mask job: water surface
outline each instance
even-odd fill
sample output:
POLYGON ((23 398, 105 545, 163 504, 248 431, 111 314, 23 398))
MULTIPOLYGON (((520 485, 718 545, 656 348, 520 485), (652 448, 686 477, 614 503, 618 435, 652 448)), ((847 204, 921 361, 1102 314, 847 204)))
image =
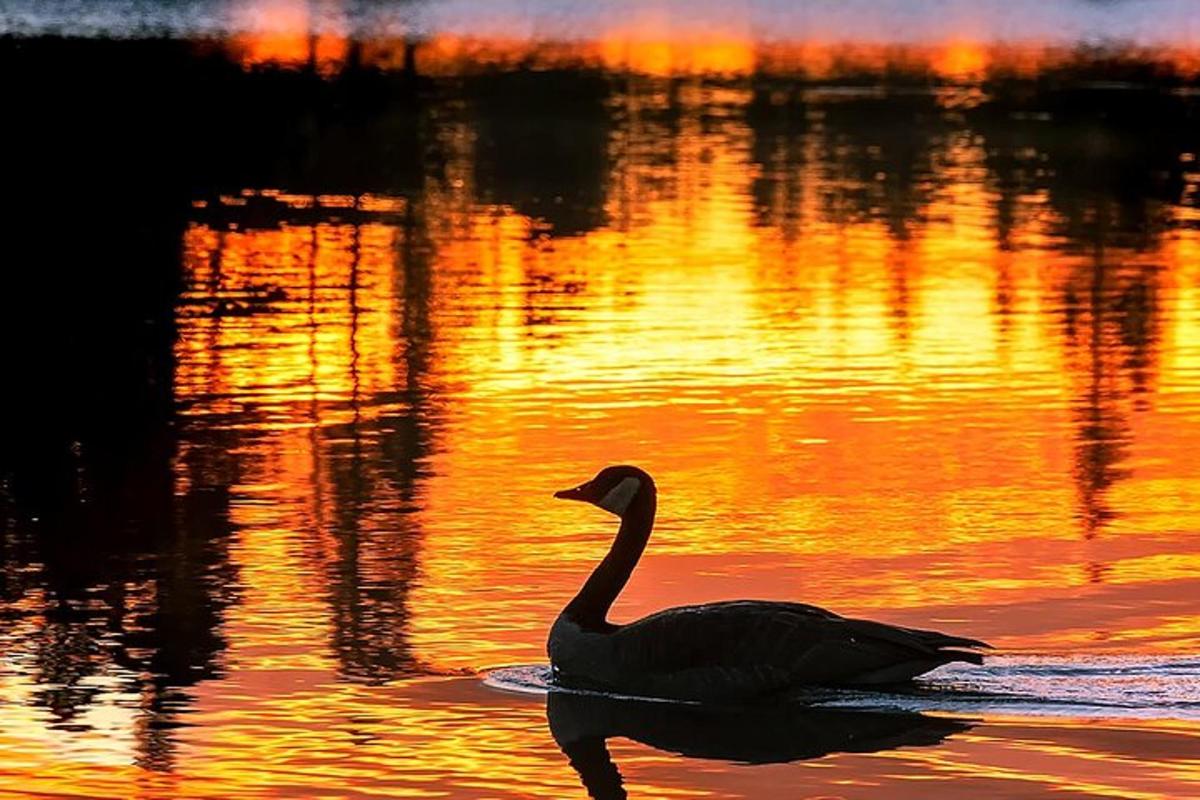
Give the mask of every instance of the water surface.
POLYGON ((615 766, 630 796, 997 796, 1181 797, 1200 791, 1195 730, 1200 609, 1200 119, 1200 46, 1186 5, 1166 2, 995 4, 815 4, 803 14, 751 2, 743 25, 714 7, 642 4, 645 18, 562 2, 477 10, 467 3, 135 3, 81 4, 0 2, 0 60, 15 75, 13 195, 21 199, 4 287, 6 371, 0 474, 0 796, 159 797, 576 797, 612 791, 615 766), (613 618, 627 620, 665 606, 747 596, 802 600, 846 613, 986 638, 1002 650, 992 666, 940 673, 922 694, 838 699, 759 727, 796 748, 728 751, 729 720, 652 714, 636 703, 513 695, 482 685, 486 669, 543 662, 547 626, 609 544, 609 517, 550 497, 608 463, 629 461, 652 471, 661 491, 657 532, 613 618))

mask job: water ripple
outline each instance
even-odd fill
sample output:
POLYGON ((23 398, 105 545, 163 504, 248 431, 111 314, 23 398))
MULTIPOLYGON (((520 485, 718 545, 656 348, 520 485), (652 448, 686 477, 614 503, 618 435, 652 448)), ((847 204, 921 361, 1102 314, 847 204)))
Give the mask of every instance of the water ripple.
MULTIPOLYGON (((1111 718, 1200 720, 1200 658, 1100 656, 1081 658, 999 656, 990 658, 985 666, 948 664, 909 686, 877 690, 815 688, 793 693, 789 699, 805 707, 982 715, 1107 719, 1111 718)), ((558 692, 601 694, 556 685, 547 665, 528 665, 496 669, 487 674, 483 682, 494 689, 527 694, 558 692)), ((627 698, 618 693, 604 696, 627 698)))

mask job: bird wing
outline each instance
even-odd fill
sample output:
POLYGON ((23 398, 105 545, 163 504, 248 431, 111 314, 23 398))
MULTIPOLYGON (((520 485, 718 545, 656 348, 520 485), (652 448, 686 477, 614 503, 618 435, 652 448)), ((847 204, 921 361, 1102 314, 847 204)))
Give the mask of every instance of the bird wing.
POLYGON ((623 627, 614 634, 613 652, 622 674, 637 677, 637 691, 671 697, 757 696, 804 684, 855 683, 857 677, 879 675, 907 664, 928 666, 913 670, 913 675, 955 659, 978 660, 978 656, 942 648, 987 646, 981 642, 935 633, 846 618, 817 607, 795 603, 760 601, 734 601, 668 609, 623 627))

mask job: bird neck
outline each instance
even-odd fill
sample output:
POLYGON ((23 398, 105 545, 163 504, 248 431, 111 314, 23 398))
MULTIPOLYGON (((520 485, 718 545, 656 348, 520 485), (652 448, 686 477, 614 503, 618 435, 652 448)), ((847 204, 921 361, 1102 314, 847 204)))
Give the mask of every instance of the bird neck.
POLYGON ((624 514, 616 537, 608 553, 594 570, 576 596, 564 610, 564 614, 585 630, 605 630, 611 627, 606 620, 610 608, 628 581, 643 552, 652 530, 656 509, 656 499, 653 487, 639 493, 624 514))

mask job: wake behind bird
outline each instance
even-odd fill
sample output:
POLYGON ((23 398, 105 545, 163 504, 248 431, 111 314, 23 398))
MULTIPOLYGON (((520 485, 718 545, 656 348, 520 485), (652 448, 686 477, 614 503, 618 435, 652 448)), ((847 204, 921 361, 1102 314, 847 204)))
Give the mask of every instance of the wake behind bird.
MULTIPOLYGON (((908 684, 870 688, 808 687, 788 693, 785 698, 798 706, 834 709, 937 713, 980 716, 1025 716, 1097 719, 1149 719, 1200 720, 1200 657, 1014 655, 990 657, 985 665, 948 664, 908 684)), ((558 692, 666 702, 681 702, 659 698, 638 697, 571 688, 556 683, 549 665, 525 665, 495 669, 486 674, 484 684, 503 691, 539 694, 558 692)))

